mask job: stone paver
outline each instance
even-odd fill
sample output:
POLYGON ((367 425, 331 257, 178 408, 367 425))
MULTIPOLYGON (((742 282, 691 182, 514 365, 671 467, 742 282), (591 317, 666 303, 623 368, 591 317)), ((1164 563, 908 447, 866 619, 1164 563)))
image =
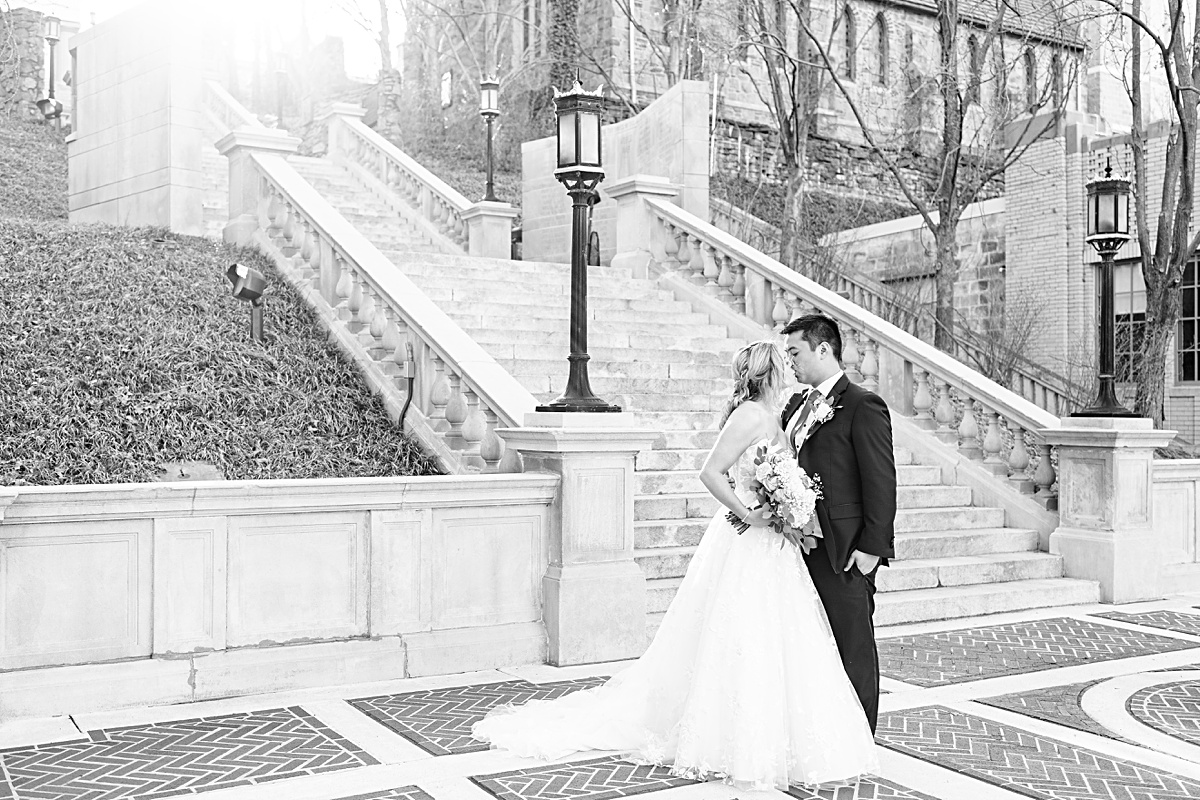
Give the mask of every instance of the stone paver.
MULTIPOLYGON (((950 631, 946 623, 926 623, 879 636, 885 674, 904 683, 888 685, 878 736, 883 755, 881 772, 850 785, 793 788, 784 792, 749 793, 716 782, 698 783, 671 776, 666 768, 633 764, 612 753, 581 753, 550 763, 518 758, 469 739, 469 725, 499 705, 579 691, 602 683, 619 665, 523 669, 422 681, 397 681, 385 687, 334 687, 273 705, 268 696, 231 699, 190 707, 136 709, 98 717, 67 742, 21 744, 16 732, 39 729, 36 721, 0 725, 3 741, 17 745, 0 750, 0 800, 146 800, 213 793, 214 800, 598 800, 633 796, 671 800, 787 800, 1014 800, 1020 797, 1048 800, 1149 800, 1200 799, 1200 648, 1186 637, 1157 634, 1154 623, 1191 615, 1180 600, 1132 609, 1085 607, 966 620, 950 631), (1151 745, 1165 734, 1180 744, 1170 754, 1151 745), (1098 612, 1145 629, 1101 622, 1098 612)), ((63 730, 48 719, 42 729, 63 730)))

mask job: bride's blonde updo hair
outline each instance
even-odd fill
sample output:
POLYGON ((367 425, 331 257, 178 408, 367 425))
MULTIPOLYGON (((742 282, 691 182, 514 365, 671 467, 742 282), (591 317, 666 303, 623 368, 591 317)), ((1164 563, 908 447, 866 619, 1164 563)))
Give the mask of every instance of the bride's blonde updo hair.
POLYGON ((747 401, 770 398, 784 388, 786 360, 782 349, 773 341, 763 340, 751 343, 740 349, 734 357, 732 363, 734 387, 720 422, 722 427, 735 409, 747 401))

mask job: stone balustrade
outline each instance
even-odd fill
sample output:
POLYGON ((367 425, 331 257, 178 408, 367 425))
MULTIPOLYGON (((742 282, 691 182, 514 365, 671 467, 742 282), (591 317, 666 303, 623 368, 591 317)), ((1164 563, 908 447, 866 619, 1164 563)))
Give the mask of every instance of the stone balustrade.
POLYGON ((330 112, 329 127, 329 156, 335 161, 351 168, 359 177, 382 193, 396 196, 417 212, 417 220, 438 237, 450 242, 457 250, 475 256, 510 258, 512 222, 519 212, 510 204, 497 202, 471 203, 460 193, 373 130, 361 122, 362 109, 348 104, 335 104, 330 112))
POLYGON ((243 106, 218 82, 208 79, 205 83, 204 110, 215 128, 225 133, 241 127, 266 128, 257 118, 243 106))
POLYGON ((286 162, 286 152, 295 149, 296 140, 274 130, 235 130, 218 142, 218 149, 231 159, 231 218, 225 238, 241 246, 255 245, 273 258, 281 274, 291 282, 326 321, 339 345, 364 368, 365 377, 381 395, 394 419, 406 410, 404 425, 415 432, 448 472, 521 472, 519 454, 508 451, 495 429, 518 425, 535 407, 535 399, 326 201, 286 162), (408 377, 415 379, 412 394, 408 391, 408 377))
MULTIPOLYGON (((838 320, 843 332, 843 363, 850 378, 887 399, 890 406, 995 475, 1007 478, 1018 491, 1034 495, 1045 508, 1056 507, 1056 474, 1049 445, 1040 432, 1059 424, 1056 416, 881 318, 865 306, 827 289, 662 198, 661 192, 645 191, 641 201, 651 221, 649 257, 662 268, 675 271, 707 293, 758 323, 778 330, 791 319, 816 310, 838 320)), ((618 252, 643 246, 630 241, 627 248, 618 243, 618 252)))
MULTIPOLYGON (((934 322, 931 312, 917 302, 868 277, 851 273, 827 262, 819 263, 810 260, 810 267, 820 274, 823 285, 878 317, 885 319, 910 334, 928 340, 932 335, 934 322)), ((1057 417, 1076 408, 1079 399, 1090 394, 1090 388, 1080 386, 1017 353, 1005 353, 1004 357, 1012 374, 1010 390, 1057 417)), ((768 256, 779 257, 779 228, 723 201, 711 199, 712 221, 716 227, 735 236, 768 256)), ((983 363, 1000 353, 969 330, 956 329, 953 337, 957 357, 967 362, 983 363)))

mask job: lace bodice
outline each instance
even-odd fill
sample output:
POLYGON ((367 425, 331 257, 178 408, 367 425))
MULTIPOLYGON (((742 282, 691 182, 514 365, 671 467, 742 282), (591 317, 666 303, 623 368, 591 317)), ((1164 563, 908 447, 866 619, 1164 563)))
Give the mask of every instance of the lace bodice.
POLYGON ((755 459, 760 447, 772 444, 770 439, 763 437, 748 447, 741 455, 729 471, 735 482, 734 489, 739 498, 744 501, 748 498, 752 498, 753 494, 748 487, 755 474, 755 459))

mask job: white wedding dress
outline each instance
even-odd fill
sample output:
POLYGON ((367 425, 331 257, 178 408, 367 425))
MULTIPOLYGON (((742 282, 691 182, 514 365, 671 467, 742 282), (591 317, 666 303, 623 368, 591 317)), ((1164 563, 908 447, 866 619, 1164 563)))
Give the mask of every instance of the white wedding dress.
MULTIPOLYGON (((875 745, 861 705, 844 672, 830 627, 799 550, 768 528, 750 528, 740 536, 726 518, 723 506, 710 524, 651 645, 642 657, 603 685, 557 698, 498 708, 472 727, 474 737, 519 755, 553 760, 583 750, 620 750, 636 762, 669 765, 673 774, 699 780, 719 778, 741 789, 763 789, 851 780, 879 769, 875 745)), ((742 454, 733 470, 738 496, 747 501, 754 497, 746 489, 757 444, 742 454)))

